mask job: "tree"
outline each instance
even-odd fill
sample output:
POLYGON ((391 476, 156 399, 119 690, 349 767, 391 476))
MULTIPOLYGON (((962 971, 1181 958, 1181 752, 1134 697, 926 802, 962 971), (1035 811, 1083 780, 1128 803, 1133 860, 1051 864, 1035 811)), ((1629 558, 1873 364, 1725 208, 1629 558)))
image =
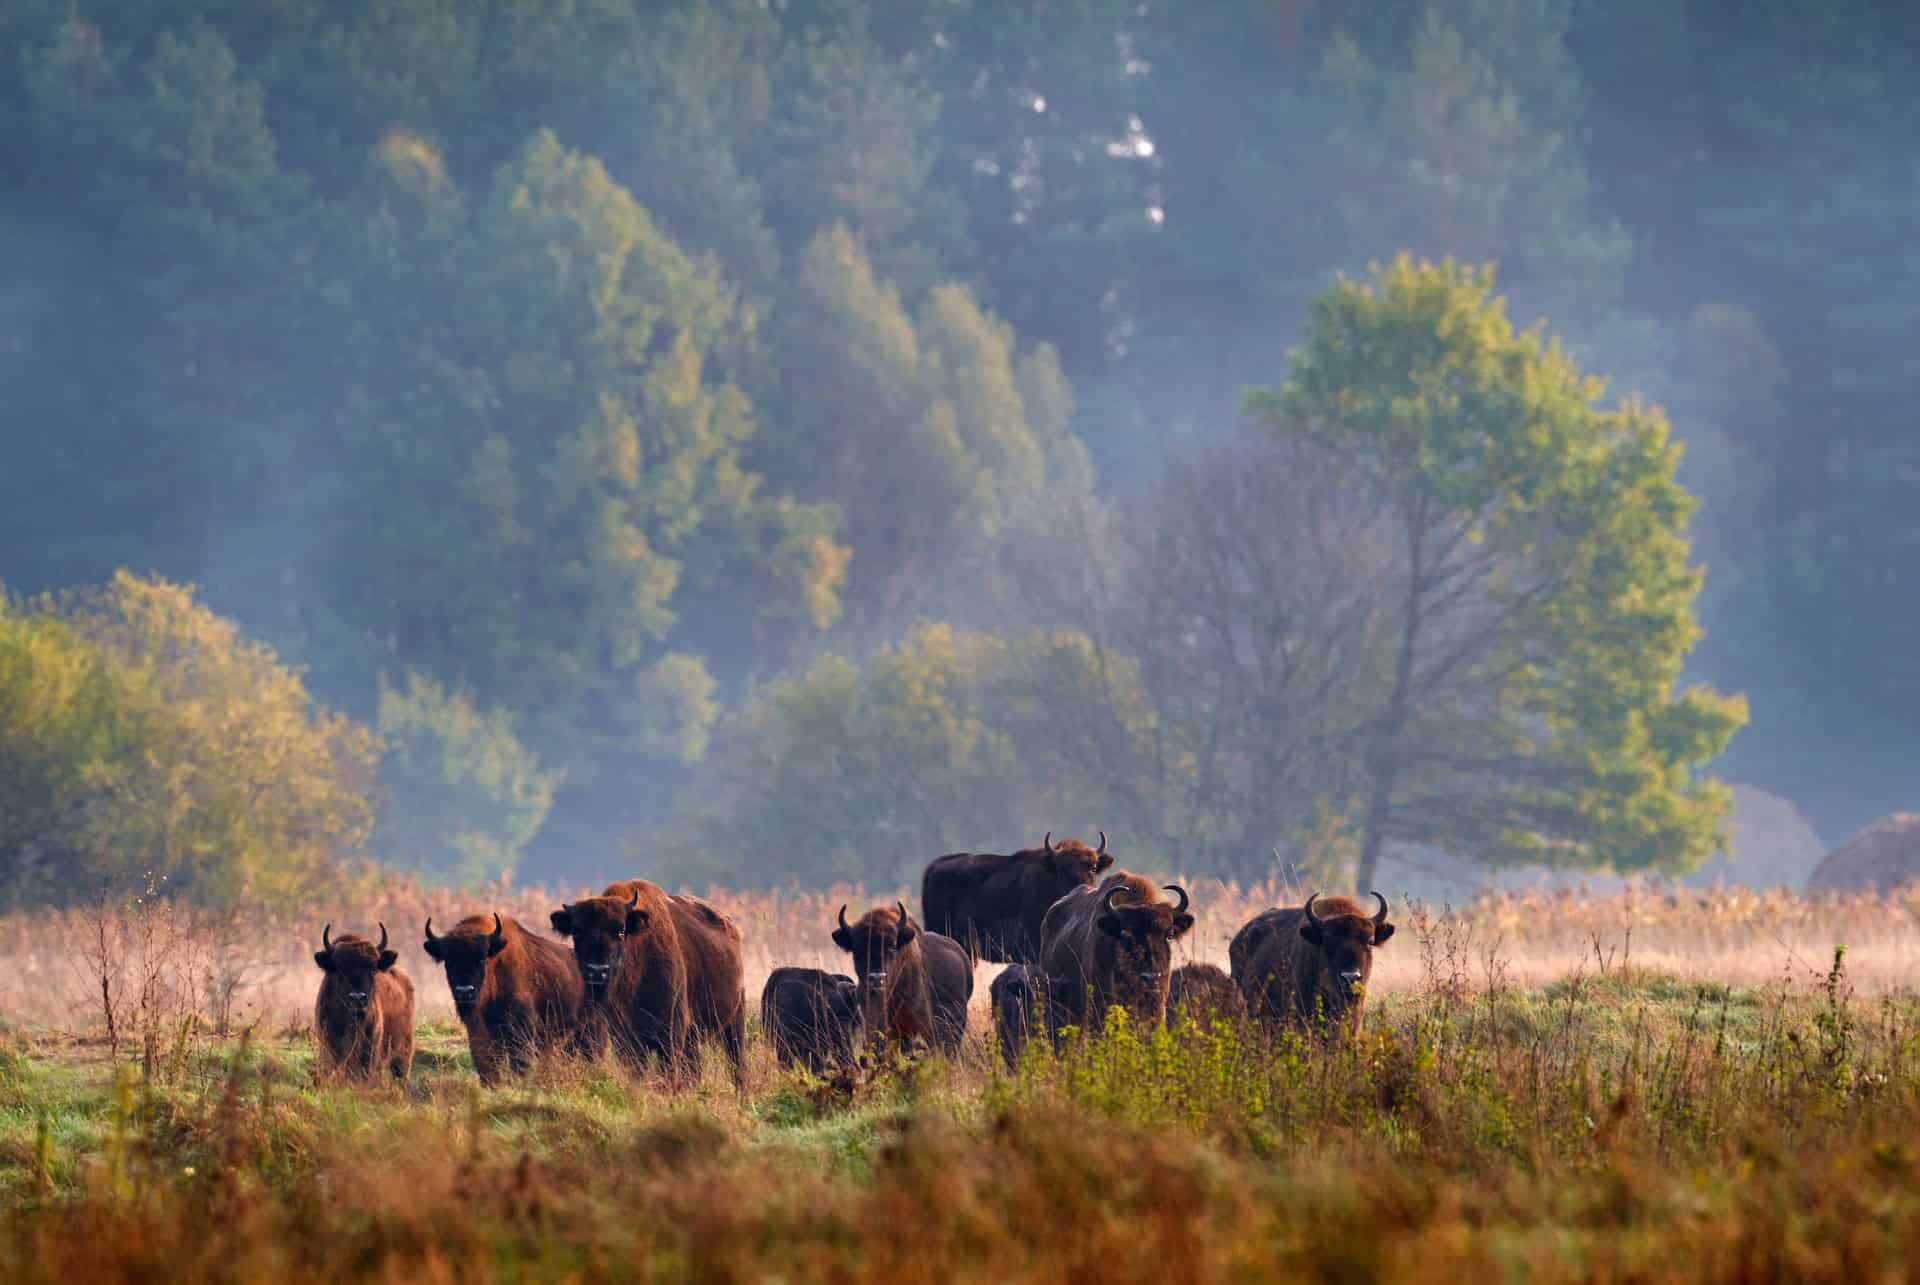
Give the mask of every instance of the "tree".
POLYGON ((499 709, 482 712, 466 697, 416 673, 409 673, 404 690, 381 684, 378 731, 383 747, 381 774, 385 795, 374 838, 385 863, 442 883, 471 883, 511 873, 548 813, 561 773, 542 771, 537 758, 514 736, 511 715, 499 709))
POLYGON ((1598 408, 1602 386, 1536 330, 1516 335, 1492 289, 1493 271, 1415 263, 1404 255, 1364 284, 1344 282, 1316 302, 1307 342, 1280 392, 1252 391, 1247 406, 1272 430, 1326 452, 1352 470, 1394 522, 1396 548, 1393 670, 1368 713, 1357 885, 1369 887, 1386 843, 1418 843, 1493 863, 1532 861, 1684 870, 1721 844, 1727 789, 1692 771, 1719 753, 1745 718, 1744 702, 1697 688, 1674 692, 1684 658, 1699 632, 1691 610, 1702 576, 1687 566, 1686 523, 1694 503, 1673 478, 1678 458, 1662 414, 1630 401, 1612 412, 1598 408))

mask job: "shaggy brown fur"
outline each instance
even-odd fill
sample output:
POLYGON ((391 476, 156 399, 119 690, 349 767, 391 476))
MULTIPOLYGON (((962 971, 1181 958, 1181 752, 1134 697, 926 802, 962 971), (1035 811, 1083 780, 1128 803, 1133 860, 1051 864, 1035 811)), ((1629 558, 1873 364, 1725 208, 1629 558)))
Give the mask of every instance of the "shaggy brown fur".
POLYGON ((1196 1023, 1210 1026, 1215 1019, 1243 1023, 1248 1015, 1245 1001, 1229 974, 1212 964, 1189 963, 1174 970, 1169 983, 1167 1009, 1169 1020, 1177 1020, 1183 1012, 1196 1023))
POLYGON ((387 931, 382 923, 379 944, 351 933, 332 940, 330 923, 323 929, 322 948, 313 957, 324 975, 315 1003, 314 1024, 317 1041, 317 1074, 370 1081, 386 1073, 404 1082, 409 1077, 414 1051, 414 988, 409 976, 396 968, 397 953, 387 948, 387 931))
POLYGON ((783 1068, 802 1063, 815 1073, 853 1064, 862 1021, 859 988, 852 978, 814 968, 785 966, 774 969, 764 985, 761 1003, 762 1031, 783 1068))
POLYGON ((1353 899, 1342 896, 1310 897, 1306 906, 1270 909, 1254 917, 1233 937, 1229 950, 1232 974, 1253 1019, 1297 1029, 1358 1032, 1364 1015, 1365 990, 1372 968, 1372 951, 1394 935, 1386 901, 1377 894, 1378 910, 1373 915, 1353 899))
POLYGON ((516 920, 491 913, 466 917, 445 934, 434 936, 431 918, 426 923, 425 952, 444 967, 458 1016, 466 1028, 473 1062, 483 1084, 497 1083, 503 1062, 516 1074, 524 1073, 544 1050, 577 1045, 583 991, 580 976, 565 946, 530 934, 516 920))
POLYGON ((926 932, 912 922, 903 904, 874 908, 850 926, 846 919, 846 907, 842 906, 832 940, 852 956, 861 1000, 863 1020, 869 1038, 887 1038, 904 1045, 920 1044, 935 1047, 949 1056, 957 1055, 966 1030, 967 1008, 973 985, 972 965, 958 944, 942 934, 926 932))
POLYGON ((1098 850, 1071 838, 1055 844, 1048 833, 1041 847, 1008 854, 954 853, 935 858, 923 875, 923 903, 928 927, 959 942, 972 958, 1001 962, 1038 963, 1042 920, 1053 903, 1076 887, 1092 886, 1099 874, 1114 863, 1103 832, 1098 850))
POLYGON ((601 896, 564 905, 550 916, 555 930, 571 938, 578 971, 586 983, 591 1010, 603 1020, 620 1055, 635 1066, 656 1057, 676 1080, 697 1069, 700 1040, 718 1036, 726 1050, 736 1084, 744 1082, 745 993, 743 943, 738 929, 729 918, 698 897, 670 895, 648 880, 627 880, 610 883, 601 896))
POLYGON ((1159 900, 1159 891, 1147 878, 1115 869, 1095 888, 1077 888, 1056 902, 1044 919, 1042 961, 1049 998, 1049 1019, 1055 1033, 1064 1024, 1099 1030, 1109 1006, 1122 1005, 1137 1024, 1151 1028, 1164 1022, 1171 967, 1171 943, 1191 929, 1194 919, 1187 911, 1188 895, 1176 886, 1168 887, 1180 897, 1178 907, 1159 900))

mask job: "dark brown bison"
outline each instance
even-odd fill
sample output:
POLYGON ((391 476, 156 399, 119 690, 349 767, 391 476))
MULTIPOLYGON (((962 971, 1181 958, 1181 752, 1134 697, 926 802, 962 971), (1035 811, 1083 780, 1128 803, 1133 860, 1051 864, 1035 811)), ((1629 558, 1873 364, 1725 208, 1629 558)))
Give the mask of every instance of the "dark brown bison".
POLYGON ((318 1044, 317 1069, 320 1075, 370 1080, 385 1072, 404 1082, 409 1077, 414 1051, 414 988, 409 976, 396 968, 398 954, 388 948, 388 933, 382 923, 378 945, 353 933, 331 940, 329 923, 323 928, 322 947, 313 957, 324 975, 315 1004, 314 1025, 318 1044))
POLYGON ((1039 962, 1042 919, 1051 905, 1074 888, 1091 885, 1113 862, 1103 830, 1097 850, 1073 839, 1054 844, 1049 831, 1041 847, 1007 854, 955 853, 935 858, 923 875, 923 903, 929 928, 961 943, 971 957, 997 962, 1039 962))
POLYGON ((725 1047, 736 1083, 744 1083, 745 995, 742 937, 732 920, 700 898, 670 894, 645 879, 612 882, 600 896, 564 905, 550 916, 555 931, 571 938, 579 975, 585 982, 590 1009, 611 1033, 616 1050, 632 1065, 656 1057, 676 1081, 697 1068, 701 1040, 717 1036, 725 1047))
POLYGON ((1359 1030, 1375 949, 1393 936, 1387 900, 1375 891, 1379 909, 1370 917, 1358 902, 1343 896, 1310 896, 1303 907, 1270 909, 1252 918, 1231 940, 1229 954, 1232 974, 1253 1019, 1298 1029, 1359 1030))
POLYGON ((1170 1021, 1183 1014, 1196 1023, 1210 1025, 1215 1021, 1244 1022, 1247 1015, 1246 1002, 1229 974, 1212 964, 1188 963, 1174 970, 1169 983, 1167 1010, 1170 1021))
POLYGON ((783 1068, 802 1063, 817 1074, 829 1068, 851 1066, 855 1059, 857 1039, 862 1023, 859 988, 852 978, 814 968, 782 966, 773 970, 764 986, 761 1002, 761 1027, 783 1068))
POLYGON ((850 925, 843 905, 832 941, 852 956, 865 1028, 869 1039, 887 1038, 906 1046, 922 1043, 953 1057, 959 1051, 966 1030, 968 1005, 973 987, 973 968, 964 951, 949 937, 923 930, 912 922, 903 903, 875 908, 850 925))
POLYGON ((466 917, 445 934, 436 935, 426 920, 424 950, 444 967, 457 1014, 466 1028, 473 1062, 483 1084, 497 1083, 503 1062, 516 1074, 524 1073, 543 1051, 570 1046, 577 1050, 583 988, 571 955, 562 944, 530 934, 515 920, 495 913, 466 917))
POLYGON ((1048 910, 1043 925, 1042 963, 1049 997, 1049 1019, 1055 1032, 1069 1024, 1098 1030, 1110 1006, 1119 1005, 1141 1026, 1158 1026, 1164 1022, 1171 967, 1171 944, 1192 928, 1187 892, 1173 884, 1165 888, 1179 897, 1177 906, 1160 901, 1155 887, 1145 877, 1114 869, 1096 888, 1078 887, 1061 898, 1048 910))
POLYGON ((991 983, 990 994, 1000 1051, 1008 1069, 1016 1067, 1034 1026, 1037 1010, 1044 1014, 1045 993, 1038 970, 1020 963, 1007 966, 991 983))

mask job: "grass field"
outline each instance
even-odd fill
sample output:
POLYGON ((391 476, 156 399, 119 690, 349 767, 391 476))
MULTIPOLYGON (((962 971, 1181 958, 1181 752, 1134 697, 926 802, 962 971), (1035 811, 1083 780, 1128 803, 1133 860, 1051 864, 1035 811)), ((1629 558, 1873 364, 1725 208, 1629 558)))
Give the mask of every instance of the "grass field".
MULTIPOLYGON (((1400 906, 1401 933, 1382 953, 1365 1036, 1333 1050, 1232 1029, 1110 1030, 1004 1073, 989 1050, 981 967, 972 1042, 959 1062, 889 1067, 830 1085, 781 1075, 755 1040, 748 1093, 736 1094, 717 1067, 681 1095, 609 1066, 550 1065, 512 1088, 478 1088, 439 973, 423 967, 416 914, 435 896, 400 885, 334 915, 336 931, 385 916, 423 998, 419 1056, 405 1088, 315 1088, 306 1025, 318 924, 192 919, 157 906, 119 916, 15 916, 3 922, 6 1028, 0 1046, 0 1280, 791 1280, 1730 1280, 1909 1279, 1920 1254, 1920 1007, 1903 983, 1912 962, 1913 902, 1732 894, 1487 900, 1455 913, 1400 906), (122 1002, 110 1043, 87 941, 105 944, 122 1002)), ((746 928, 753 994, 771 962, 834 962, 825 938, 840 894, 720 897, 746 928)), ((1194 883, 1196 957, 1220 959, 1230 927, 1278 892, 1194 883)), ((496 889, 490 904, 542 925, 548 898, 496 889)), ((477 906, 472 897, 426 910, 449 922, 477 906)))

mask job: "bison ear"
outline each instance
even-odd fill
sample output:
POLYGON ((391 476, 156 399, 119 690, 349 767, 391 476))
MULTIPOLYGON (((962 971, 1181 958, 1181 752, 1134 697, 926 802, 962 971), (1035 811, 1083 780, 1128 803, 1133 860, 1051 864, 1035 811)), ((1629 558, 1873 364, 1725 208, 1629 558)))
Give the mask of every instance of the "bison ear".
POLYGON ((832 934, 832 939, 839 948, 849 951, 853 950, 849 931, 845 928, 836 928, 832 934))
POLYGON ((550 921, 553 928, 561 937, 571 936, 572 919, 570 906, 564 905, 559 909, 552 911, 550 915, 550 921))
POLYGON ((507 946, 509 939, 502 935, 489 938, 488 949, 488 957, 491 958, 501 953, 507 946))
POLYGON ((314 959, 319 968, 324 972, 333 972, 336 967, 329 951, 315 951, 314 959))
POLYGON ((1103 852, 1098 855, 1094 868, 1096 874, 1109 869, 1114 863, 1114 858, 1112 854, 1103 852))
POLYGON ((898 928, 895 943, 895 948, 900 949, 905 947, 916 939, 919 929, 910 921, 903 921, 898 928))
POLYGON ((1104 914, 1096 917, 1096 922, 1103 931, 1116 938, 1121 936, 1125 928, 1125 921, 1120 914, 1104 914))
POLYGON ((378 970, 383 971, 392 969, 398 961, 398 955, 396 951, 390 949, 381 951, 378 962, 378 970))
POLYGON ((1194 927, 1194 916, 1188 913, 1182 913, 1173 917, 1171 929, 1168 936, 1168 940, 1177 940, 1194 927))
POLYGON ((635 908, 628 910, 625 923, 625 930, 628 935, 636 935, 642 931, 650 921, 650 912, 644 909, 635 908))
POLYGON ((1310 919, 1303 919, 1300 926, 1300 936, 1311 944, 1317 947, 1324 944, 1323 934, 1320 926, 1310 919))
POLYGON ((1381 923, 1374 928, 1373 943, 1376 947, 1383 944, 1394 935, 1395 927, 1392 923, 1381 923))
POLYGON ((444 962, 444 957, 438 939, 428 939, 423 942, 423 949, 428 956, 436 961, 444 962))

